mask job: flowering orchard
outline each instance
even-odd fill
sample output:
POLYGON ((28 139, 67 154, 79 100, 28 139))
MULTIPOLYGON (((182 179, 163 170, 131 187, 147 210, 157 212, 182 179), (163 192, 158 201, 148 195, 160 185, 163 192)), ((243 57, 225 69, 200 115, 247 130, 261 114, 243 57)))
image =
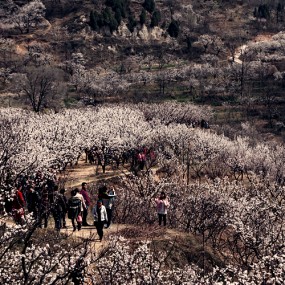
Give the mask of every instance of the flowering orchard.
POLYGON ((18 109, 0 109, 0 183, 2 210, 0 234, 1 245, 0 256, 0 284, 66 284, 83 280, 92 284, 283 284, 285 279, 284 258, 285 231, 284 227, 285 207, 284 181, 285 175, 285 146, 275 143, 253 142, 248 137, 238 137, 232 140, 211 130, 197 127, 197 123, 204 119, 209 120, 211 111, 189 105, 166 103, 150 105, 107 105, 84 109, 66 110, 58 113, 38 114, 18 109), (113 185, 117 194, 114 222, 147 227, 157 222, 153 200, 162 190, 168 194, 171 204, 168 215, 168 225, 179 234, 192 234, 200 238, 202 251, 202 263, 179 266, 179 262, 168 263, 176 241, 172 241, 163 252, 154 247, 151 240, 131 241, 115 234, 101 252, 93 247, 94 236, 77 240, 65 234, 51 234, 36 227, 32 217, 28 215, 24 225, 11 225, 6 223, 5 206, 13 197, 19 177, 32 176, 39 171, 47 177, 55 177, 58 172, 64 172, 67 165, 74 164, 85 150, 95 149, 97 157, 93 163, 108 166, 116 156, 118 169, 129 170, 113 185), (156 156, 149 157, 142 169, 135 169, 131 156, 125 154, 139 148, 152 149, 156 156), (209 265, 206 248, 210 248, 220 260, 209 265))

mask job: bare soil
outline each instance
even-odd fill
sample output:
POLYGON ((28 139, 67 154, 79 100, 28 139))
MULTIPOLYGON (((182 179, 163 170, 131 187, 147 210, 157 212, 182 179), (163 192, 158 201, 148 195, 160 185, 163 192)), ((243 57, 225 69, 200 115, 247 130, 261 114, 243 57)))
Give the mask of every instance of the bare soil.
POLYGON ((64 184, 66 188, 80 187, 82 182, 93 183, 98 181, 107 180, 121 175, 125 175, 129 173, 127 169, 123 168, 117 169, 111 166, 107 166, 104 174, 101 166, 99 166, 85 162, 85 153, 79 159, 78 163, 76 165, 68 167, 65 172, 60 175, 60 179, 64 184))

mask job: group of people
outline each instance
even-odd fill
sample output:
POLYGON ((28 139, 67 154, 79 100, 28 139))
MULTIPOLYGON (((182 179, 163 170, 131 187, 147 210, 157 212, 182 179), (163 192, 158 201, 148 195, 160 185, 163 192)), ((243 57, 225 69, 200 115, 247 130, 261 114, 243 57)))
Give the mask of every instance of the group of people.
POLYGON ((35 176, 28 179, 19 180, 17 188, 12 197, 5 204, 5 212, 11 214, 16 224, 26 224, 26 213, 28 212, 35 222, 36 227, 48 227, 49 217, 53 216, 55 229, 59 231, 67 226, 66 216, 70 219, 73 227, 73 231, 80 230, 85 226, 92 226, 88 222, 88 213, 92 212, 94 224, 97 230, 100 241, 103 237, 103 227, 108 228, 111 224, 114 206, 115 194, 113 189, 108 190, 106 186, 99 187, 98 192, 97 202, 90 212, 91 202, 90 195, 87 189, 87 182, 81 183, 81 189, 77 188, 71 190, 70 198, 66 197, 66 189, 59 189, 56 179, 47 179, 42 173, 38 172, 35 176))
POLYGON ((3 211, 7 213, 12 215, 14 219, 17 224, 22 224, 26 222, 25 215, 25 208, 29 212, 37 223, 40 228, 41 226, 48 227, 48 219, 51 212, 54 201, 58 192, 58 186, 56 177, 50 174, 45 174, 39 171, 33 175, 27 176, 27 175, 19 177, 17 181, 16 191, 13 193, 5 197, 4 204, 5 205, 3 211))
MULTIPOLYGON (((95 205, 92 209, 94 224, 97 230, 99 236, 99 240, 102 241, 103 235, 103 227, 107 228, 110 226, 112 218, 114 205, 114 200, 116 196, 113 189, 108 190, 106 186, 101 186, 98 191, 98 199, 95 205)), ((87 191, 87 183, 82 183, 82 187, 81 191, 77 188, 71 191, 71 196, 68 202, 68 216, 71 220, 73 228, 73 231, 80 230, 82 226, 90 226, 87 221, 88 211, 90 204, 90 199, 89 195, 87 191)))
MULTIPOLYGON (((59 231, 63 228, 66 228, 66 215, 71 220, 73 231, 80 230, 84 227, 92 226, 88 222, 88 214, 92 213, 93 219, 93 225, 96 227, 100 242, 103 237, 103 229, 110 226, 112 219, 116 194, 112 188, 108 189, 106 185, 99 187, 97 201, 91 210, 91 201, 86 182, 81 183, 81 189, 77 188, 73 189, 70 194, 70 198, 67 198, 65 189, 59 189, 55 180, 48 179, 44 179, 44 176, 38 173, 33 181, 26 184, 20 183, 13 197, 10 211, 16 223, 21 224, 25 224, 25 209, 29 212, 35 220, 38 227, 48 227, 49 215, 53 215, 55 229, 59 231)), ((167 211, 170 205, 169 200, 164 191, 155 199, 157 210, 159 225, 166 225, 166 221, 167 211)))
MULTIPOLYGON (((113 212, 114 204, 114 200, 116 196, 115 191, 112 189, 108 190, 106 186, 103 186, 98 189, 98 198, 97 202, 93 208, 92 211, 94 222, 94 226, 96 227, 98 236, 100 241, 102 241, 103 235, 103 229, 109 227, 111 223, 113 212)), ((82 187, 81 191, 77 188, 71 191, 71 197, 68 201, 68 216, 71 220, 73 228, 73 231, 80 230, 82 225, 85 226, 90 226, 87 222, 88 209, 90 205, 90 199, 87 192, 86 187, 87 183, 82 183, 82 187)), ((155 199, 157 210, 159 225, 166 226, 166 219, 167 213, 170 203, 168 198, 165 192, 161 192, 159 197, 155 199)))

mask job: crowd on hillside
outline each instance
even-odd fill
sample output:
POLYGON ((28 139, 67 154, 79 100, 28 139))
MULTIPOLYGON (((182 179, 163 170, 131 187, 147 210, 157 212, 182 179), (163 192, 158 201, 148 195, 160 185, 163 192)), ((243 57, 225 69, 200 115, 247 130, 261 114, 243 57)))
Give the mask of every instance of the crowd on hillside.
MULTIPOLYGON (((81 185, 81 189, 77 188, 72 189, 68 196, 65 189, 59 189, 56 176, 48 176, 39 171, 35 176, 28 177, 24 176, 19 179, 16 191, 12 198, 5 201, 5 211, 13 217, 16 224, 24 225, 27 221, 27 213, 35 221, 34 226, 41 228, 47 228, 51 216, 54 221, 54 228, 58 231, 67 227, 67 217, 71 222, 73 231, 80 230, 84 227, 92 226, 87 221, 92 219, 87 216, 92 214, 93 225, 96 227, 100 242, 103 237, 103 228, 109 228, 112 221, 114 206, 116 198, 116 194, 113 188, 109 188, 105 185, 99 187, 96 196, 96 204, 92 205, 90 194, 87 188, 88 184, 84 181, 81 185)), ((163 191, 160 196, 155 199, 159 221, 159 225, 166 225, 166 216, 169 205, 169 200, 163 191)))

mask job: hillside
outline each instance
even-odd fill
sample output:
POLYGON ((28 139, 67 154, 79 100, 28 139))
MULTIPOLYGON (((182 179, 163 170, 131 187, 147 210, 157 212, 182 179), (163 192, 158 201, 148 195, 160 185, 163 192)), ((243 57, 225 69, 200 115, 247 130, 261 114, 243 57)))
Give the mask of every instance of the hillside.
POLYGON ((260 132, 277 135, 282 139, 284 135, 284 77, 283 34, 281 33, 284 23, 284 5, 270 1, 234 1, 152 1, 94 0, 54 1, 48 0, 38 1, 10 1, 6 0, 1 2, 0 11, 1 18, 0 27, 2 33, 0 56, 1 61, 0 102, 2 106, 19 106, 32 109, 37 112, 44 110, 84 106, 110 102, 159 102, 168 100, 213 106, 215 114, 210 125, 230 125, 228 129, 223 131, 231 135, 236 128, 240 129, 240 123, 248 121, 260 132), (42 80, 46 82, 44 89, 40 84, 42 80))
MULTIPOLYGON (((0 279, 0 284, 42 284, 46 285, 81 284, 100 285, 104 284, 187 285, 206 284, 285 284, 285 147, 285 103, 284 98, 285 60, 284 1, 258 0, 177 0, 1 0, 0 5, 0 279), (75 187, 79 188, 86 181, 90 200, 88 219, 89 225, 78 231, 68 218, 67 228, 62 228, 63 197, 57 191, 65 188, 67 198, 75 187), (90 209, 97 204, 99 188, 111 190, 117 194, 115 199, 102 192, 106 208, 113 202, 116 207, 93 211, 98 216, 97 233, 90 209), (113 214, 111 228, 105 229, 103 241, 99 242, 100 229, 113 214)), ((81 210, 80 195, 71 207, 75 211, 74 220, 81 210)))

